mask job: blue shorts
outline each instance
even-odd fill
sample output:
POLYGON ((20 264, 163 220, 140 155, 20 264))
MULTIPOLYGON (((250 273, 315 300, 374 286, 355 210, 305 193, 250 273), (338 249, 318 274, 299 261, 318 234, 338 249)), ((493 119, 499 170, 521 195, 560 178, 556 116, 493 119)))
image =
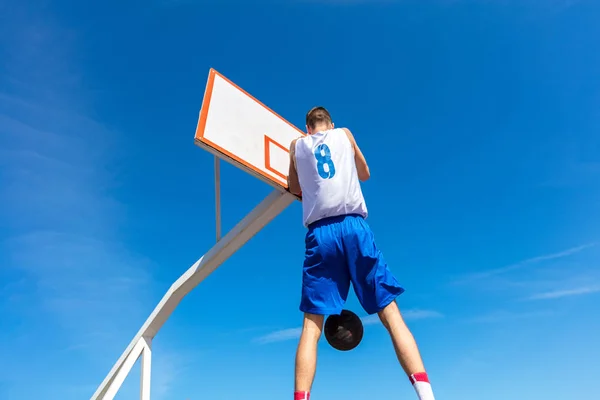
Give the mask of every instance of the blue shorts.
POLYGON ((404 291, 390 271, 381 253, 376 246, 373 233, 364 218, 358 215, 345 215, 319 220, 309 226, 305 241, 306 247, 302 278, 302 291, 300 311, 307 313, 323 315, 339 315, 347 299, 351 282, 360 304, 368 314, 373 314, 383 309, 404 291))

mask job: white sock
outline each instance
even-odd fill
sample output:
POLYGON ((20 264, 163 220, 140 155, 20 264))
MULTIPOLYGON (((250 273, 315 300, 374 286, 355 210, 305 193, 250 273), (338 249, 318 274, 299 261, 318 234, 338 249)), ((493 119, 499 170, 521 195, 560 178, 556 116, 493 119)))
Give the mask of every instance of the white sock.
POLYGON ((435 400, 431 386, 426 372, 421 372, 410 375, 409 379, 413 385, 419 399, 420 400, 435 400))

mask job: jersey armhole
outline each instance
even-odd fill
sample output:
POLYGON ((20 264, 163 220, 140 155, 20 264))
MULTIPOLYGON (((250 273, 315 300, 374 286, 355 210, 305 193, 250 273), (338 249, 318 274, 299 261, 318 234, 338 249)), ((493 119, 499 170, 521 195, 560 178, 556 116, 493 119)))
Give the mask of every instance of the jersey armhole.
POLYGON ((345 139, 348 143, 351 149, 353 157, 356 154, 354 146, 347 133, 344 129, 345 128, 339 128, 339 129, 343 134, 345 139))

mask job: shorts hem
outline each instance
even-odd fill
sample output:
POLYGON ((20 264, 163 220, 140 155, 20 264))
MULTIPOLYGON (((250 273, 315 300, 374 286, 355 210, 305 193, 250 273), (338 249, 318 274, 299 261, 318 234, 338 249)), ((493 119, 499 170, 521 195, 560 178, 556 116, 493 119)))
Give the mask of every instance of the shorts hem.
POLYGON ((342 310, 341 306, 340 308, 328 308, 310 307, 306 308, 300 307, 300 311, 304 313, 312 314, 317 315, 339 315, 342 310))
POLYGON ((390 304, 398 298, 405 291, 406 290, 402 289, 397 293, 391 294, 387 296, 384 300, 380 302, 374 311, 365 310, 369 316, 377 313, 381 311, 390 304))

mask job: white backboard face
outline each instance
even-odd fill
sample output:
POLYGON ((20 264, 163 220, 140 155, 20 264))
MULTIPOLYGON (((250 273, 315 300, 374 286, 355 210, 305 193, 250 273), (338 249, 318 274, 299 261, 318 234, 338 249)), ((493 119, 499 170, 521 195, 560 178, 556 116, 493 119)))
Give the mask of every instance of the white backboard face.
POLYGON ((287 188, 287 179, 289 164, 289 148, 292 140, 305 134, 304 133, 212 68, 209 75, 203 102, 195 135, 195 143, 206 149, 277 187, 287 188))

